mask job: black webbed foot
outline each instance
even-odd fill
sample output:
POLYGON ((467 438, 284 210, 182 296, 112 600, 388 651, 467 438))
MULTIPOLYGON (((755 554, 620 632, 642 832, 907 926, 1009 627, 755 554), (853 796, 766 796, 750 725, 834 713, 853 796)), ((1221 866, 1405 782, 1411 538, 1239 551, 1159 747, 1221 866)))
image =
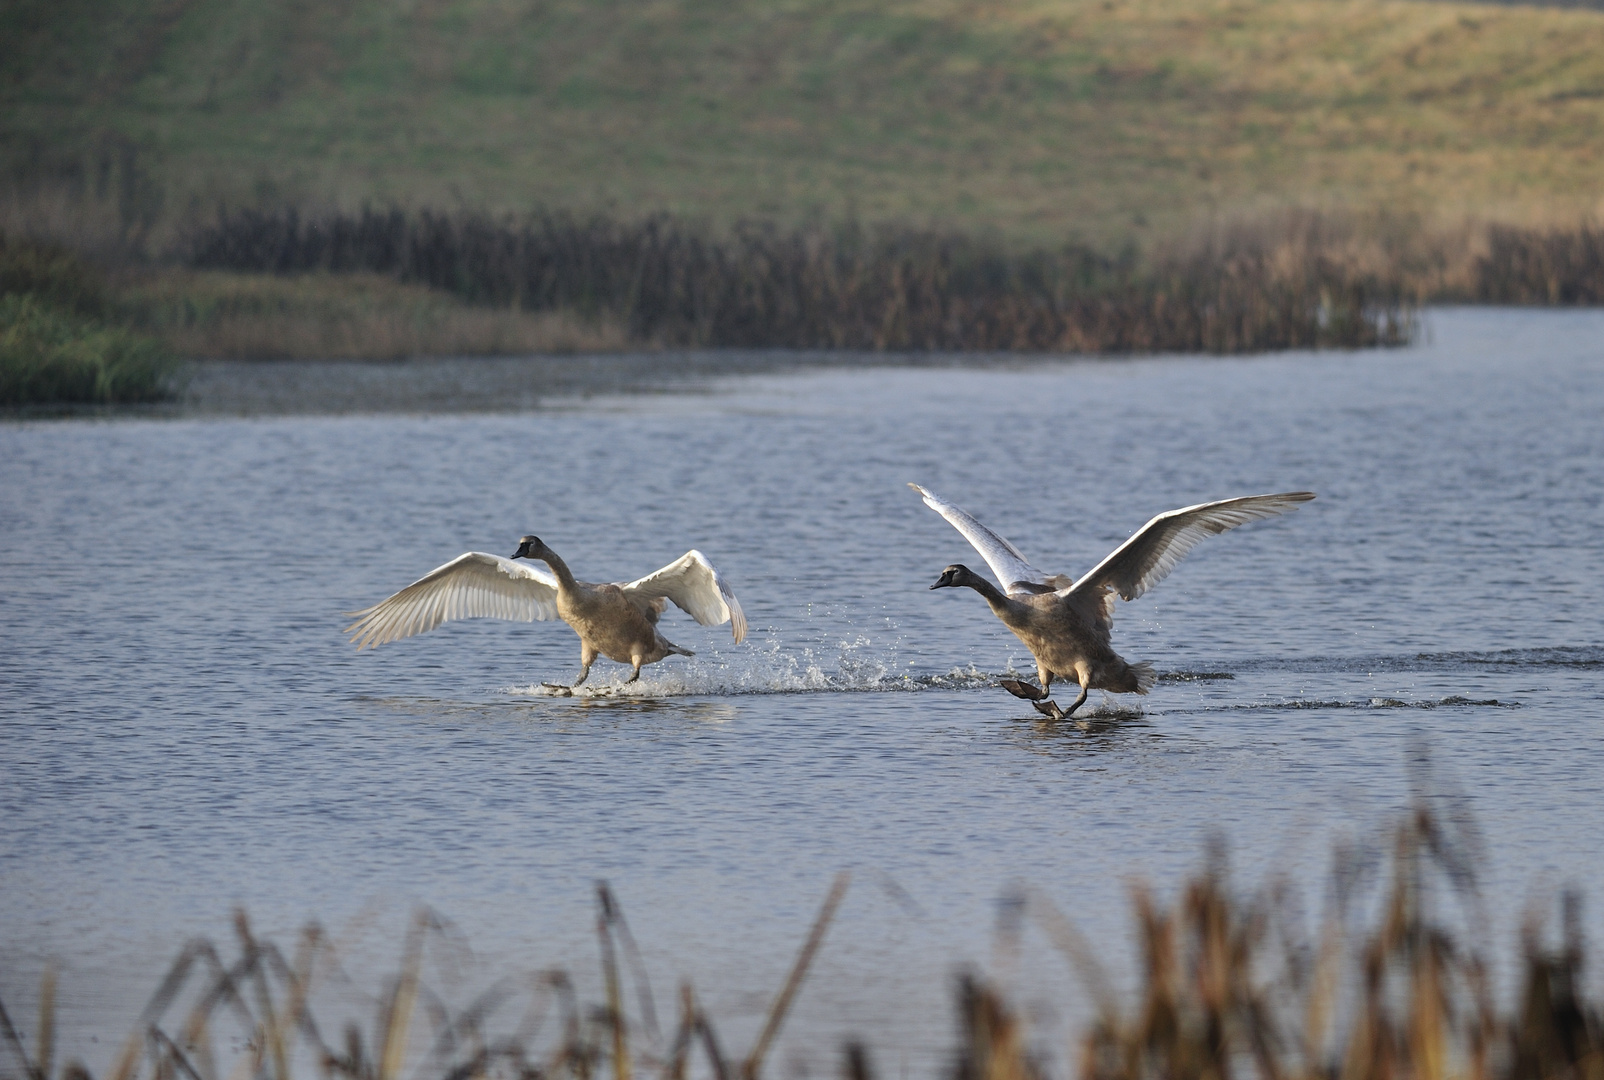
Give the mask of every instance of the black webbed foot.
POLYGON ((1039 702, 1047 697, 1046 691, 1032 684, 1027 683, 1020 680, 1004 678, 998 681, 1001 686, 1015 696, 1033 702, 1039 702))

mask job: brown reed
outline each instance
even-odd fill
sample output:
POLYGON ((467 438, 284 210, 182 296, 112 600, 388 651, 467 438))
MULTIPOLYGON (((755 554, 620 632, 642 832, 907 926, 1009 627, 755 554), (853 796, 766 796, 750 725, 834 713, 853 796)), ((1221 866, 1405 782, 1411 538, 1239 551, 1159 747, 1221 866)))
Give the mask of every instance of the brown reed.
POLYGON ((182 356, 242 360, 321 359, 401 359, 419 356, 549 354, 625 350, 632 342, 620 323, 563 309, 537 311, 467 304, 447 293, 372 273, 275 275, 178 270, 130 270, 116 275, 119 314, 127 325, 156 336, 182 356))
POLYGON ((1475 260, 1475 299, 1483 303, 1558 305, 1604 305, 1604 226, 1586 222, 1572 229, 1547 229, 1492 226, 1487 231, 1486 251, 1475 260))
POLYGON ((783 230, 769 224, 744 224, 720 235, 664 215, 635 221, 545 213, 519 220, 396 210, 308 215, 289 209, 277 212, 234 210, 191 232, 181 250, 194 268, 282 274, 372 272, 449 292, 473 303, 612 315, 627 325, 633 339, 677 346, 831 348, 866 350, 1195 351, 1221 352, 1398 344, 1408 341, 1414 324, 1402 281, 1387 271, 1326 257, 1303 233, 1282 235, 1263 227, 1228 229, 1206 244, 1167 253, 1145 265, 1131 253, 1111 258, 1079 245, 1020 252, 979 238, 908 228, 783 230))
MULTIPOLYGON (((327 1040, 313 1011, 315 984, 338 966, 337 949, 317 923, 303 929, 292 957, 254 935, 243 912, 234 917, 239 957, 226 963, 215 944, 200 938, 185 947, 164 976, 107 1074, 108 1080, 220 1080, 247 1076, 255 1080, 293 1080, 298 1065, 309 1064, 327 1080, 397 1080, 406 1075, 455 1080, 502 1076, 531 1080, 559 1077, 588 1080, 609 1072, 613 1080, 630 1080, 638 1069, 666 1080, 683 1080, 697 1046, 716 1080, 760 1080, 766 1050, 776 1036, 848 887, 850 876, 843 872, 835 880, 751 1051, 738 1062, 727 1056, 689 984, 681 987, 679 1024, 665 1052, 643 963, 616 899, 605 882, 597 884, 597 935, 601 949, 605 1004, 582 1010, 566 972, 544 971, 527 984, 524 1015, 512 1034, 495 1035, 488 1022, 519 994, 510 980, 498 983, 453 1014, 422 980, 425 948, 432 940, 449 943, 450 927, 427 908, 412 919, 403 944, 400 968, 381 994, 370 1037, 356 1023, 346 1023, 342 1047, 327 1040), (626 1015, 620 951, 627 957, 637 992, 639 1019, 626 1015), (244 1037, 246 1050, 227 1070, 218 1059, 217 1044, 229 1034, 244 1037), (426 1053, 419 1059, 413 1034, 422 1013, 433 1025, 426 1053), (548 1033, 543 1027, 553 1003, 559 1015, 548 1033)), ((10 1050, 22 1080, 94 1080, 76 1060, 54 1070, 54 973, 48 968, 42 982, 36 1047, 31 1053, 4 1006, 0 1003, 0 1041, 10 1050)), ((0 1078, 14 1074, 0 1063, 0 1078)))
MULTIPOLYGON (((1475 895, 1475 842, 1464 821, 1419 806, 1395 827, 1387 864, 1360 848, 1339 849, 1332 904, 1318 932, 1308 933, 1286 882, 1244 899, 1230 888, 1222 847, 1168 906, 1140 886, 1132 895, 1141 958, 1135 995, 1116 993, 1087 941, 1043 894, 1030 889, 1011 905, 1067 956, 1097 1008, 1080 1040, 1075 1074, 1086 1080, 1604 1080, 1604 1007, 1586 991, 1578 900, 1565 898, 1561 945, 1551 948, 1534 918, 1521 934, 1518 995, 1508 1010, 1496 1004, 1481 946, 1486 936, 1475 895)), ((602 952, 604 1004, 584 1009, 566 972, 546 971, 523 983, 501 981, 453 1013, 422 978, 425 948, 450 945, 450 928, 436 914, 421 911, 407 932, 399 970, 382 992, 370 1038, 355 1022, 346 1024, 342 1046, 327 1039, 313 1008, 315 986, 338 967, 337 949, 316 924, 303 931, 291 956, 253 935, 243 914, 236 918, 237 958, 226 962, 212 942, 192 941, 169 969, 109 1073, 108 1080, 290 1080, 307 1067, 329 1080, 570 1080, 628 1080, 641 1075, 680 1080, 699 1067, 717 1080, 759 1080, 767 1047, 783 1022, 848 886, 838 875, 750 1053, 730 1058, 689 984, 679 988, 679 1017, 671 1038, 662 1039, 643 965, 618 903, 605 883, 597 888, 597 933, 602 952), (218 1048, 229 1034, 244 1034, 246 1047, 236 1062, 219 1060, 218 1048), (523 1015, 510 1032, 492 1022, 520 1001, 523 1015), (636 1015, 626 1010, 626 981, 636 989, 636 1015), (426 1020, 428 1039, 414 1036, 426 1020)), ((957 1044, 950 1080, 1045 1080, 1049 1073, 1030 1053, 1023 1021, 995 986, 970 973, 957 980, 957 1044)), ((0 1005, 0 1036, 15 1060, 0 1075, 37 1080, 93 1080, 75 1060, 56 1065, 53 973, 45 972, 33 1052, 0 1005)), ((874 1080, 866 1045, 846 1044, 841 1069, 848 1080, 874 1080)))
POLYGON ((1604 1008, 1587 998, 1580 979, 1583 955, 1576 898, 1567 897, 1564 944, 1557 952, 1544 946, 1537 922, 1530 919, 1521 939, 1523 978, 1514 1010, 1496 1008, 1480 943, 1486 937, 1475 896, 1474 838, 1464 824, 1421 806, 1396 827, 1386 886, 1365 897, 1354 885, 1365 873, 1363 853, 1340 853, 1336 906, 1313 941, 1300 933, 1284 885, 1246 902, 1230 892, 1221 855, 1166 910, 1145 887, 1134 890, 1133 903, 1142 953, 1141 984, 1133 1004, 1118 998, 1099 975, 1086 945, 1045 897, 1031 893, 1029 907, 1084 976, 1098 1004, 1098 1017, 1080 1040, 1079 1076, 1086 1080, 1228 1080, 1239 1075, 1271 1080, 1558 1080, 1604 1079, 1604 1008))
POLYGON ((1400 344, 1412 339, 1416 307, 1425 303, 1604 304, 1604 229, 1590 220, 1540 227, 1465 219, 1455 224, 1410 213, 1287 209, 1217 218, 1191 232, 1114 252, 1069 242, 1030 247, 955 230, 884 225, 796 228, 756 222, 719 229, 663 214, 634 219, 544 211, 519 217, 425 210, 225 210, 209 221, 169 211, 161 190, 126 145, 107 143, 94 167, 11 182, 0 191, 0 228, 77 252, 93 264, 115 268, 113 323, 152 332, 181 355, 247 359, 495 354, 699 346, 1077 352, 1197 351, 1220 352, 1400 344))

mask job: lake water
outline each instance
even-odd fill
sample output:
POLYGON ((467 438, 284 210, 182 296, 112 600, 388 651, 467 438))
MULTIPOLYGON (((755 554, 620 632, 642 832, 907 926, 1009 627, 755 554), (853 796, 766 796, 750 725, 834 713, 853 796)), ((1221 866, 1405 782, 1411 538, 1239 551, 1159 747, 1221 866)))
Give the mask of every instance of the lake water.
POLYGON ((41 968, 59 968, 64 1051, 101 1068, 178 946, 193 934, 225 935, 233 906, 281 940, 313 916, 343 933, 354 969, 387 971, 413 906, 426 903, 453 921, 477 957, 459 977, 469 991, 501 974, 565 965, 595 994, 594 880, 612 882, 666 1010, 678 979, 693 981, 732 1048, 747 1045, 836 871, 856 878, 787 1028, 777 1057, 791 1073, 832 1073, 842 1037, 864 1036, 887 1076, 932 1076, 951 1046, 951 975, 966 963, 997 972, 1027 1007, 1042 1054, 1056 1061, 1086 1001, 1047 949, 997 953, 997 900, 1023 881, 1053 897, 1117 968, 1130 957, 1128 888, 1138 878, 1172 891, 1219 833, 1244 886, 1286 869, 1318 889, 1333 838, 1375 836, 1410 800, 1412 754, 1429 748, 1435 786, 1468 804, 1485 837, 1483 896, 1500 935, 1569 883, 1604 901, 1604 312, 1434 311, 1423 344, 1399 351, 1129 360, 862 360, 844 366, 782 355, 201 369, 187 405, 161 414, 0 423, 0 999, 29 1017, 41 968), (1307 487, 1320 497, 1295 513, 1205 542, 1157 589, 1116 613, 1115 647, 1170 674, 1145 698, 1091 696, 1089 726, 1046 723, 991 681, 1030 657, 969 591, 926 591, 945 564, 979 557, 904 485, 912 479, 973 510, 1050 572, 1082 573, 1156 512, 1206 499, 1307 487), (552 698, 537 684, 577 672, 578 641, 563 624, 469 621, 359 655, 342 635, 346 617, 466 549, 507 553, 535 531, 588 580, 629 580, 698 546, 725 571, 752 623, 744 645, 671 609, 664 632, 698 654, 658 664, 625 690, 626 667, 599 661, 587 696, 552 698))

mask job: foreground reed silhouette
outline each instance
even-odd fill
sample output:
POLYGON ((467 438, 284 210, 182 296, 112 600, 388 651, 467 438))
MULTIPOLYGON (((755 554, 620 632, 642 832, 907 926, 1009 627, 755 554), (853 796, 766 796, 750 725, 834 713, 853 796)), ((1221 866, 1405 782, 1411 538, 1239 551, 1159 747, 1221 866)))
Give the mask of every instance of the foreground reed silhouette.
MULTIPOLYGON (((1097 1017, 1079 1038, 1075 1073, 1084 1080, 1569 1080, 1604 1078, 1604 1011, 1582 986, 1583 950, 1577 901, 1566 899, 1560 947, 1547 946, 1535 921, 1521 938, 1518 996, 1508 1010, 1494 1002, 1476 909, 1474 835, 1464 822, 1420 806, 1396 827, 1389 861, 1357 848, 1339 853, 1331 915, 1311 938, 1284 885, 1245 900, 1232 893, 1218 852, 1168 908, 1145 889, 1136 889, 1133 905, 1142 957, 1135 997, 1115 992, 1087 942, 1047 898, 1029 889, 1005 903, 1007 936, 1038 928, 1070 960, 1095 1002, 1097 1017)), ((237 917, 238 957, 228 962, 210 941, 191 942, 172 966, 107 1075, 108 1080, 286 1080, 312 1074, 329 1080, 632 1079, 682 1080, 690 1074, 723 1080, 756 1080, 848 886, 839 874, 749 1053, 730 1058, 690 985, 682 986, 673 1034, 661 1033, 642 961, 616 900, 604 883, 596 891, 604 1002, 581 1007, 572 979, 561 970, 497 984, 455 1012, 431 992, 422 977, 425 941, 445 936, 448 928, 431 912, 420 913, 404 941, 400 971, 385 985, 373 1027, 347 1024, 342 1043, 329 1042, 312 1004, 315 983, 337 959, 325 933, 310 925, 289 955, 253 935, 243 914, 237 917), (521 1000, 523 1018, 498 1030, 492 1020, 521 1000), (635 1014, 626 1016, 626 969, 637 996, 635 1014)), ((1029 1053, 1024 1025, 996 987, 970 973, 957 983, 957 1049, 948 1080, 1048 1080, 1048 1070, 1029 1053)), ((32 1050, 1 1007, 0 1033, 15 1061, 0 1074, 35 1080, 92 1080, 82 1064, 54 1062, 54 976, 46 972, 32 1050)), ((870 1048, 854 1041, 843 1048, 842 1075, 850 1080, 873 1080, 870 1048)))

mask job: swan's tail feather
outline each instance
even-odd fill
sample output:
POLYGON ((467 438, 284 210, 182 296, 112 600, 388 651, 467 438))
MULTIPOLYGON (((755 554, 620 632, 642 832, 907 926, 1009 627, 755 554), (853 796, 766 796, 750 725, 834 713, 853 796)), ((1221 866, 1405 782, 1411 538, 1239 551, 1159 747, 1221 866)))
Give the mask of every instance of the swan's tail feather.
POLYGON ((1149 662, 1139 662, 1134 664, 1118 661, 1118 668, 1112 670, 1106 669, 1107 678, 1092 682, 1093 687, 1115 693, 1124 693, 1147 694, 1156 680, 1155 670, 1149 662))
POLYGON ((1128 672, 1133 678, 1135 693, 1146 695, 1156 681, 1156 671, 1149 662, 1139 662, 1128 666, 1128 672))

